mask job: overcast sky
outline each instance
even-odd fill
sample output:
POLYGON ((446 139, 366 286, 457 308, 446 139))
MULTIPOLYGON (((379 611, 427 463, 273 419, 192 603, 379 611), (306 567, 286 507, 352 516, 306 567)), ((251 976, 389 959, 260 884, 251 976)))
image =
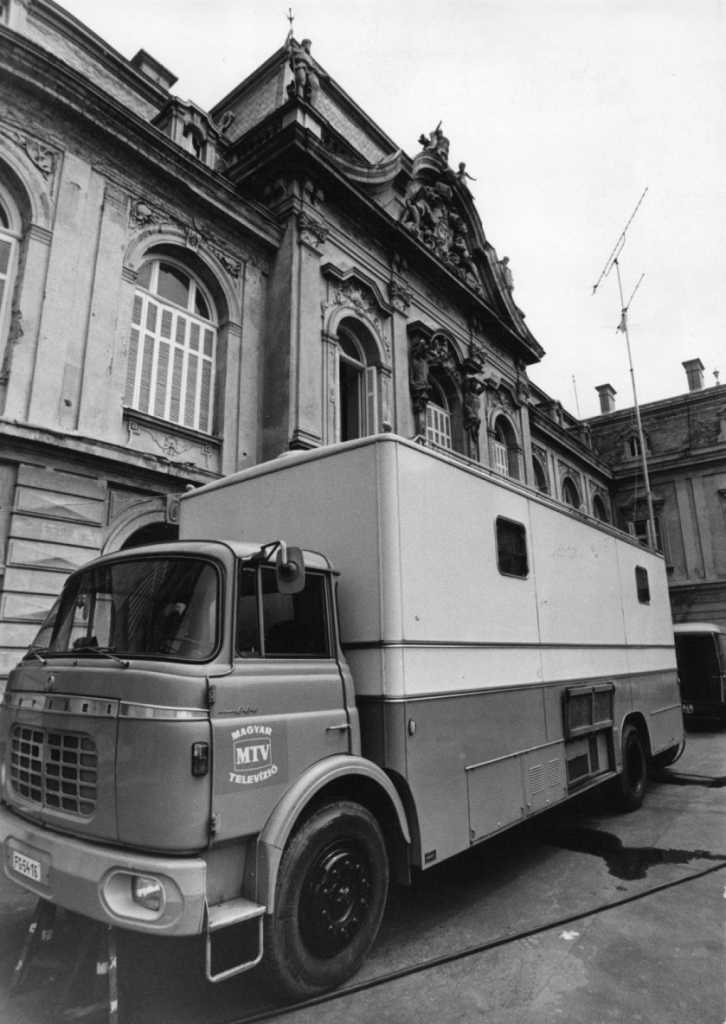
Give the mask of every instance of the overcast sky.
MULTIPOLYGON (((639 398, 642 404, 687 391, 683 360, 701 358, 708 386, 715 385, 714 369, 726 385, 726 10, 718 0, 300 0, 292 5, 296 38, 310 37, 315 59, 407 154, 416 155, 419 134, 430 132, 440 120, 451 143, 450 164, 465 161, 485 233, 501 258, 508 255, 515 285, 514 298, 547 356, 529 375, 575 414, 587 417, 600 411, 594 386, 609 382, 617 390, 617 408, 633 405, 625 339, 617 331, 621 305, 615 271, 591 292, 645 188, 649 190, 628 232, 620 263, 625 301, 645 273, 630 310, 630 332, 639 398)), ((173 92, 209 110, 285 41, 287 0, 61 0, 61 4, 127 58, 143 47, 179 77, 173 92)))

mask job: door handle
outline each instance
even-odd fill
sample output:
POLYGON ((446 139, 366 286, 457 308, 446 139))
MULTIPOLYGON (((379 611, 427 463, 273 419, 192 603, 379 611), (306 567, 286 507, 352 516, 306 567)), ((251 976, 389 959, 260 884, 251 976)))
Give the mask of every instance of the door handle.
POLYGON ((326 731, 339 731, 350 730, 351 727, 349 723, 346 723, 341 725, 329 726, 326 729, 326 731))

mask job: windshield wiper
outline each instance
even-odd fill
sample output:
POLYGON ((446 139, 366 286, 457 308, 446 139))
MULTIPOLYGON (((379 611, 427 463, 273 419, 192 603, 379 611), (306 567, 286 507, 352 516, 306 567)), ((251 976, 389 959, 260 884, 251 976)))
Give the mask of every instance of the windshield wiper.
POLYGON ((47 647, 37 647, 31 643, 28 647, 28 653, 31 654, 40 661, 43 665, 47 664, 47 660, 41 656, 41 652, 45 653, 48 650, 47 647))
POLYGON ((81 652, 88 652, 101 655, 115 661, 123 667, 127 668, 131 665, 128 660, 122 659, 116 656, 113 652, 116 648, 94 646, 90 645, 82 645, 84 646, 74 647, 72 651, 66 652, 70 655, 74 655, 81 652))

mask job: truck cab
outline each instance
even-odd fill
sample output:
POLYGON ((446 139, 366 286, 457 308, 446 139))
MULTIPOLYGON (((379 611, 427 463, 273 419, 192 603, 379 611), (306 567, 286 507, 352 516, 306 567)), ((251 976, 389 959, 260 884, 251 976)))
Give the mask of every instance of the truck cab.
MULTIPOLYGON (((23 661, 11 674, 1 713, 0 742, 3 746, 0 839, 4 841, 6 875, 42 898, 103 922, 171 937, 207 932, 207 975, 216 981, 255 964, 262 956, 262 915, 272 911, 277 873, 287 838, 307 803, 343 772, 364 775, 395 798, 393 787, 381 771, 361 757, 353 681, 339 647, 332 564, 323 556, 283 545, 192 541, 137 549, 98 560, 72 575, 23 661), (258 941, 242 943, 253 951, 220 972, 212 963, 212 935, 220 929, 250 923, 258 941)), ((356 929, 346 920, 356 887, 338 885, 348 893, 336 911, 353 939, 356 929)), ((312 916, 328 912, 323 897, 312 898, 312 916)), ((369 865, 359 854, 354 868, 365 876, 369 865)), ((374 926, 376 931, 385 900, 385 888, 374 926)), ((322 874, 331 873, 323 853, 322 874)))

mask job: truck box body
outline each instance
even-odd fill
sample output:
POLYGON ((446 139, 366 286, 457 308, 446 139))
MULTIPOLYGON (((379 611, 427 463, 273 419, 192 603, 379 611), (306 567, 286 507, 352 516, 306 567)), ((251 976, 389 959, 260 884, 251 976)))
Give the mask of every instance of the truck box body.
POLYGON ((594 523, 491 473, 468 467, 391 434, 279 459, 202 488, 182 498, 181 538, 188 540, 210 535, 241 541, 283 539, 327 554, 339 572, 340 639, 353 675, 361 721, 363 752, 411 789, 419 833, 413 863, 430 864, 566 796, 589 756, 585 779, 593 777, 593 759, 612 770, 620 763, 617 743, 614 762, 601 732, 598 750, 584 750, 584 740, 564 742, 563 691, 568 687, 614 685, 612 714, 616 725, 634 710, 647 715, 652 753, 679 743, 682 728, 664 560, 604 524, 594 523), (529 567, 525 576, 505 575, 498 567, 497 520, 524 526, 529 567), (638 599, 636 568, 647 571, 648 604, 638 599))

